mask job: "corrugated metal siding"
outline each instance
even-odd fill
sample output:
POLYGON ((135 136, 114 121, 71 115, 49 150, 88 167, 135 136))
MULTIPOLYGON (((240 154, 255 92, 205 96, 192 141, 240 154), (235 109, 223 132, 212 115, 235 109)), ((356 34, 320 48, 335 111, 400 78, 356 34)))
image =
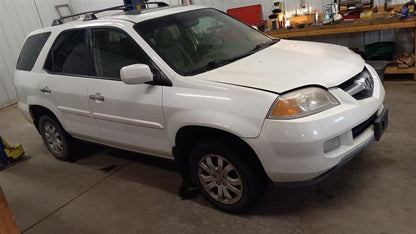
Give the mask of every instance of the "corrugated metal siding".
POLYGON ((41 20, 42 24, 43 27, 50 26, 50 23, 51 25, 53 19, 58 18, 59 16, 55 8, 55 5, 63 4, 69 2, 65 0, 60 1, 58 0, 33 0, 36 6, 39 13, 39 16, 41 20))
MULTIPOLYGON (((104 8, 122 4, 123 0, 0 0, 0 103, 0 107, 17 101, 15 91, 13 84, 13 73, 20 48, 27 34, 36 29, 50 25, 53 19, 58 18, 58 14, 54 5, 63 4, 69 4, 75 13, 96 9, 104 8)), ((387 30, 387 31, 338 35, 334 36, 301 38, 303 39, 333 43, 353 47, 362 47, 366 44, 379 41, 387 41, 396 40, 398 47, 398 52, 411 51, 413 48, 413 40, 410 33, 406 30, 387 30)), ((214 7, 223 11, 232 8, 258 4, 262 4, 263 13, 263 17, 267 18, 272 9, 272 5, 275 0, 193 0, 194 4, 210 6, 214 7)), ((322 9, 322 5, 325 0, 306 0, 307 5, 312 11, 315 9, 322 9)), ((297 0, 286 0, 286 8, 287 12, 295 13, 296 6, 300 2, 297 0)), ((181 0, 164 0, 167 4, 174 5, 179 4, 181 0)), ((391 0, 388 4, 398 4, 407 2, 409 0, 391 0)), ((376 4, 380 6, 384 4, 384 0, 374 0, 376 4)))
POLYGON ((73 7, 75 12, 82 12, 92 10, 100 9, 115 6, 124 4, 122 0, 70 0, 70 3, 73 7))
POLYGON ((41 24, 36 12, 36 8, 33 1, 23 0, 0 0, 0 60, 1 58, 0 67, 0 107, 17 102, 13 81, 13 75, 15 66, 20 48, 27 34, 36 29, 41 27, 41 24))

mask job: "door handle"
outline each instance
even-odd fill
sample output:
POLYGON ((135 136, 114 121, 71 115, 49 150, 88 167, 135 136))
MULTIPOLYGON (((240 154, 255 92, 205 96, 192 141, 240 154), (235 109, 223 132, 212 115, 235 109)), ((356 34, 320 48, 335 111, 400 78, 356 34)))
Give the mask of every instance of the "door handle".
POLYGON ((97 94, 89 95, 89 98, 92 100, 98 101, 96 102, 101 102, 105 101, 104 95, 103 97, 100 93, 95 93, 97 94))
POLYGON ((42 88, 41 87, 40 91, 45 94, 50 94, 51 92, 51 90, 47 87, 49 86, 46 86, 42 88))

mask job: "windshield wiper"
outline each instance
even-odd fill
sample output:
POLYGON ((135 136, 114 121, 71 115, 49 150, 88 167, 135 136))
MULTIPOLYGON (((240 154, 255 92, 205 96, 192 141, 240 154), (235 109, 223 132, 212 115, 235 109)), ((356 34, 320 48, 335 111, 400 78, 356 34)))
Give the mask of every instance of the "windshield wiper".
POLYGON ((254 51, 255 52, 268 47, 278 42, 279 41, 281 40, 279 39, 272 39, 272 41, 268 41, 268 42, 261 43, 255 46, 251 51, 254 51))
POLYGON ((258 51, 268 47, 278 42, 280 40, 278 39, 272 39, 274 40, 262 43, 261 43, 257 45, 252 49, 247 52, 229 59, 218 59, 208 62, 207 67, 208 69, 212 69, 218 67, 218 66, 227 64, 235 61, 253 54, 258 51))
POLYGON ((211 70, 220 66, 225 65, 227 64, 243 58, 255 53, 258 51, 268 47, 278 42, 281 39, 273 39, 272 41, 264 42, 257 45, 253 48, 245 53, 242 54, 228 59, 216 59, 208 62, 206 66, 199 68, 189 72, 185 73, 185 75, 192 75, 197 73, 206 71, 211 70))

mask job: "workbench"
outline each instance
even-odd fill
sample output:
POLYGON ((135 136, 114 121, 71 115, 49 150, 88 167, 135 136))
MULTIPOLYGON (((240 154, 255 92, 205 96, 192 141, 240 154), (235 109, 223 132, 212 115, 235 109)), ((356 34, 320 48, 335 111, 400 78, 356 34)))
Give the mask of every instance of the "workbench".
MULTIPOLYGON (((276 38, 291 38, 311 36, 329 35, 336 34, 350 33, 367 32, 372 31, 394 29, 407 28, 411 31, 414 38, 415 50, 416 53, 416 16, 408 19, 402 19, 396 16, 396 17, 373 19, 369 19, 345 21, 329 25, 310 25, 303 28, 291 29, 282 29, 267 31, 266 34, 276 38)), ((413 74, 415 80, 416 82, 416 71, 415 66, 405 69, 399 69, 396 67, 387 67, 384 74, 413 74)))

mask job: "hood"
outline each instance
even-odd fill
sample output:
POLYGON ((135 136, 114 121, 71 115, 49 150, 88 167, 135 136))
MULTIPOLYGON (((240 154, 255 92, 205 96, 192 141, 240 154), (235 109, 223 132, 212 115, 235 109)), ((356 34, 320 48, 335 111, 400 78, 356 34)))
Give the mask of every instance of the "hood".
POLYGON ((351 78, 363 70, 365 62, 360 56, 345 47, 329 44, 311 42, 287 40, 282 40, 275 44, 254 54, 216 69, 194 76, 198 79, 254 88, 280 93, 303 86, 312 85, 318 85, 328 88, 336 86, 351 78))

